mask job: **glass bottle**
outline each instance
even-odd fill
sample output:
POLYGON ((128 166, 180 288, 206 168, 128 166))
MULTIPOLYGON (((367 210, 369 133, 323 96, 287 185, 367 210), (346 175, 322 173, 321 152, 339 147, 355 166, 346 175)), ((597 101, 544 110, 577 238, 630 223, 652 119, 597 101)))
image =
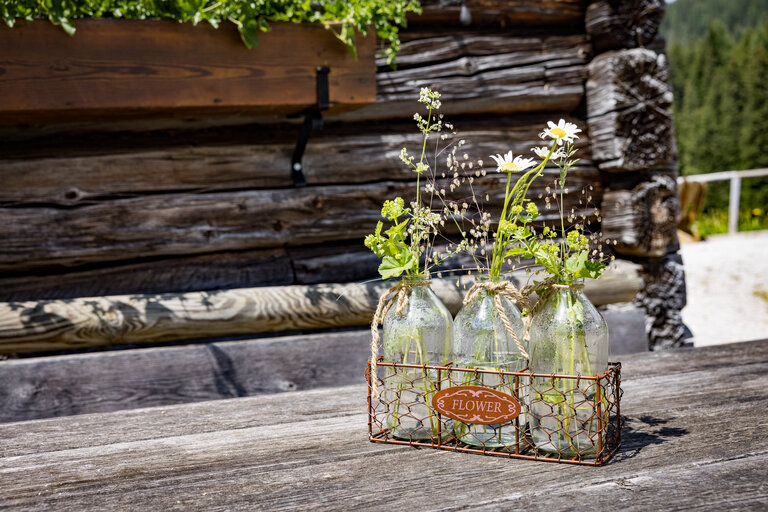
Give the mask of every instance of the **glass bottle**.
MULTIPOLYGON (((495 293, 483 288, 459 311, 454 322, 454 332, 451 352, 455 366, 493 370, 518 371, 527 366, 527 361, 520 351, 514 338, 505 327, 494 300, 495 293)), ((515 420, 501 424, 486 425, 480 424, 468 424, 454 421, 454 433, 461 442, 483 448, 495 448, 507 446, 513 449, 516 442, 516 426, 522 430, 526 419, 522 416, 515 420)), ((516 392, 524 384, 510 375, 501 379, 498 375, 481 373, 475 374, 468 372, 453 372, 451 385, 476 385, 492 388, 520 399, 516 392)), ((507 297, 499 296, 504 311, 520 343, 525 347, 524 337, 525 329, 519 310, 507 297)))
MULTIPOLYGON (((564 288, 556 287, 544 294, 542 305, 535 310, 530 327, 530 370, 534 373, 586 376, 599 375, 607 371, 609 338, 607 325, 602 316, 582 291, 583 280, 577 280, 574 286, 564 288)), ((604 426, 608 418, 598 418, 598 413, 605 414, 606 407, 598 407, 596 403, 598 381, 573 378, 532 378, 529 398, 531 435, 537 450, 572 458, 595 456, 598 446, 598 432, 601 419, 604 426)))
MULTIPOLYGON (((388 362, 419 365, 442 365, 447 363, 453 323, 452 315, 428 285, 414 285, 409 292, 408 304, 399 315, 396 302, 388 311, 383 320, 383 359, 388 362)), ((389 407, 387 421, 392 428, 392 435, 398 438, 415 441, 436 441, 438 432, 445 436, 449 434, 451 426, 445 417, 438 425, 438 416, 431 407, 432 398, 436 390, 437 371, 426 371, 422 368, 398 368, 388 367, 389 373, 385 380, 383 398, 389 407)))

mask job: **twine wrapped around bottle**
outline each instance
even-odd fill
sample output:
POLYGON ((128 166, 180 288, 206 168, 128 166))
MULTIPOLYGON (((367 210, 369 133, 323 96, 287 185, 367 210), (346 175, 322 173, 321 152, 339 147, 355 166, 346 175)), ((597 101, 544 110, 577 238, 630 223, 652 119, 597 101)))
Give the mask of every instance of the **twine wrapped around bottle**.
POLYGON ((408 297, 414 286, 427 286, 431 284, 431 280, 412 281, 407 279, 403 279, 381 296, 378 302, 377 308, 372 320, 371 327, 371 355, 370 364, 372 396, 377 398, 379 397, 377 373, 378 348, 380 341, 378 326, 383 323, 383 321, 390 309, 395 306, 395 314, 402 315, 409 302, 408 297))
MULTIPOLYGON (((462 303, 466 306, 480 293, 485 290, 491 293, 493 297, 495 308, 506 330, 512 337, 521 355, 527 360, 529 356, 523 344, 524 339, 520 340, 511 323, 503 307, 501 298, 504 297, 524 308, 531 312, 532 307, 528 297, 522 293, 510 281, 484 281, 480 282, 476 282, 468 291, 462 303)), ((528 322, 526 322, 526 331, 527 333, 528 322)))
POLYGON ((483 290, 489 291, 493 296, 496 310, 505 328, 512 337, 520 353, 528 361, 529 355, 525 348, 523 342, 529 341, 529 331, 532 318, 534 313, 543 302, 543 294, 534 306, 529 299, 531 294, 544 290, 550 290, 556 288, 583 288, 583 285, 565 285, 557 283, 556 278, 552 277, 518 290, 510 281, 488 281, 476 282, 468 291, 462 303, 466 306, 483 290), (520 340, 503 308, 502 296, 515 303, 523 310, 527 310, 528 314, 523 319, 526 330, 522 340, 520 340))
MULTIPOLYGON (((494 304, 503 324, 512 337, 522 356, 527 360, 529 356, 523 343, 528 341, 530 324, 534 313, 543 302, 544 294, 533 306, 528 296, 542 290, 551 290, 557 288, 584 288, 581 284, 564 285, 556 282, 556 278, 551 277, 535 284, 524 287, 519 290, 510 281, 490 281, 476 282, 468 291, 462 304, 467 305, 483 290, 489 290, 494 296, 494 304), (501 297, 505 297, 514 302, 523 309, 528 311, 528 315, 523 318, 526 330, 523 340, 520 340, 512 327, 511 323, 503 308, 501 297)), ((380 339, 378 327, 383 321, 390 309, 394 306, 396 314, 401 315, 409 304, 408 297, 414 286, 427 286, 431 284, 431 280, 413 281, 405 279, 397 283, 381 296, 371 323, 371 355, 370 364, 372 397, 379 398, 377 371, 377 364, 380 339)))

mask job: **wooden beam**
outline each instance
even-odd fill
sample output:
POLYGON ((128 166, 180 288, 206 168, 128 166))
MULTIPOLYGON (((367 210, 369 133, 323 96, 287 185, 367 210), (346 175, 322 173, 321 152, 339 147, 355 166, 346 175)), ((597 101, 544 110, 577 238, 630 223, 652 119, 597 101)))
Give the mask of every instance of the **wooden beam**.
MULTIPOLYGON (((415 182, 382 181, 377 183, 236 192, 155 194, 130 199, 101 201, 71 209, 27 206, 3 209, 0 227, 0 271, 17 272, 42 267, 75 266, 91 262, 119 261, 168 255, 190 255, 226 250, 240 250, 297 245, 358 238, 372 231, 380 217, 381 203, 395 196, 411 197, 415 182)), ((584 167, 571 178, 573 189, 566 196, 566 208, 592 215, 593 209, 580 205, 582 188, 593 186, 593 201, 598 204, 602 193, 597 170, 584 167)), ((474 181, 473 188, 479 198, 487 197, 486 203, 498 209, 503 202, 504 176, 494 173, 474 181)), ((531 198, 541 195, 557 174, 557 169, 549 169, 530 191, 531 198)), ((555 209, 546 210, 542 204, 542 222, 558 219, 555 209)), ((462 199, 472 195, 468 186, 455 190, 452 197, 462 199)))
POLYGON ((357 38, 357 59, 352 58, 347 49, 331 32, 316 24, 272 23, 270 32, 261 34, 258 48, 249 51, 243 44, 235 27, 227 22, 217 30, 205 23, 196 26, 161 20, 77 19, 77 33, 73 38, 47 21, 20 23, 16 28, 0 27, 0 46, 4 52, 0 82, 0 119, 4 123, 70 119, 96 119, 114 116, 130 117, 197 114, 218 115, 297 112, 316 103, 316 66, 329 66, 330 102, 335 105, 358 106, 375 100, 374 56, 375 34, 357 38))
MULTIPOLYGON (((225 288, 247 288, 261 286, 283 286, 297 283, 294 273, 294 263, 284 248, 232 252, 224 251, 208 254, 160 258, 102 265, 98 264, 64 271, 60 269, 0 275, 0 302, 22 302, 42 300, 56 300, 95 296, 178 293, 217 290, 225 288)), ((373 272, 356 279, 364 279, 376 274, 377 262, 373 267, 373 272)), ((348 267, 353 276, 355 271, 348 267)), ((328 282, 328 279, 314 282, 328 282)))
MULTIPOLYGON (((345 331, 164 347, 143 347, 136 349, 109 350, 79 354, 49 355, 0 361, 0 423, 73 415, 163 406, 212 400, 358 384, 364 380, 362 371, 370 355, 370 329, 361 328, 345 331)), ((643 310, 624 304, 602 311, 611 334, 611 356, 648 350, 643 310)))
POLYGON ((596 51, 600 52, 617 49, 644 47, 652 44, 658 33, 659 27, 664 17, 666 7, 664 0, 599 0, 589 4, 586 11, 585 20, 586 30, 596 51))
POLYGON ((675 160, 671 106, 672 94, 666 57, 650 50, 637 48, 615 52, 607 52, 596 57, 589 65, 589 79, 587 83, 587 119, 593 150, 593 157, 598 163, 601 170, 613 172, 636 171, 668 166, 675 160))
POLYGON ((86 354, 39 357, 0 361, 0 386, 4 391, 0 396, 0 423, 70 415, 170 405, 362 383, 366 359, 370 358, 370 330, 362 329, 349 332, 328 332, 320 334, 266 338, 252 340, 100 352, 86 354))
MULTIPOLYGON (((359 326, 369 324, 379 297, 394 283, 377 281, 363 284, 328 284, 238 289, 180 294, 98 297, 53 301, 0 303, 0 353, 33 352, 109 345, 147 343, 263 333, 359 326)), ((587 284, 586 293, 595 305, 631 301, 643 285, 635 265, 621 261, 601 279, 587 284)), ((471 278, 435 278, 431 286, 454 315, 460 308, 464 293, 472 283, 471 278)), ((511 277, 519 284, 528 280, 527 273, 519 271, 511 277)))
POLYGON ((651 175, 631 190, 619 190, 609 189, 604 193, 602 205, 602 231, 604 237, 616 241, 617 245, 613 247, 617 254, 656 258, 678 250, 679 246, 677 235, 677 221, 680 209, 675 179, 667 175, 651 175))
POLYGON ((374 120, 412 117, 419 87, 431 87, 441 92, 443 104, 440 112, 450 115, 458 114, 556 112, 560 115, 573 113, 584 98, 584 86, 591 49, 585 35, 551 37, 532 36, 527 38, 504 35, 481 35, 459 32, 446 37, 444 33, 404 44, 405 50, 401 56, 404 66, 395 70, 383 67, 377 72, 377 101, 358 110, 328 117, 335 120, 346 121, 374 120), (425 58, 421 58, 419 52, 424 52, 425 58))
MULTIPOLYGON (((4 178, 0 193, 0 205, 20 206, 24 204, 72 206, 142 195, 173 192, 201 192, 288 187, 292 185, 290 163, 295 144, 295 131, 274 136, 266 127, 250 127, 246 129, 224 131, 220 138, 204 132, 173 136, 158 134, 152 146, 142 137, 120 137, 115 140, 81 137, 76 140, 65 140, 63 147, 51 140, 42 147, 38 144, 28 144, 21 148, 6 148, 13 153, 0 160, 4 178)), ((403 146, 417 152, 418 135, 412 122, 378 125, 375 130, 361 126, 329 126, 309 141, 303 162, 308 185, 368 183, 386 180, 411 180, 415 176, 398 158, 403 146)), ((538 134, 546 124, 547 117, 520 119, 500 115, 492 127, 480 119, 462 119, 457 122, 458 138, 466 140, 465 151, 487 161, 488 171, 492 162, 488 155, 513 150, 516 154, 529 152, 531 147, 539 144, 538 134)), ((580 168, 593 169, 588 139, 580 140, 580 168)), ((582 119, 566 117, 584 129, 587 123, 582 119)), ((416 111, 420 105, 412 100, 411 107, 416 111)))
POLYGON ((409 15, 408 20, 409 27, 429 25, 446 26, 466 26, 466 22, 462 22, 461 15, 462 5, 465 5, 470 14, 470 26, 532 27, 571 26, 580 26, 583 22, 585 8, 583 0, 511 0, 507 1, 491 0, 421 0, 423 15, 409 15))

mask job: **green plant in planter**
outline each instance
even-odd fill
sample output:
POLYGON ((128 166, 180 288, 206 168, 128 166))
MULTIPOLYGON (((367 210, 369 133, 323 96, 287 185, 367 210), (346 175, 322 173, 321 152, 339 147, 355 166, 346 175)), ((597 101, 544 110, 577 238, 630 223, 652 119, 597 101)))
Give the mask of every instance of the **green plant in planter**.
POLYGON ((257 45, 259 32, 268 31, 270 22, 288 22, 319 23, 331 30, 356 56, 355 43, 355 31, 366 36, 371 26, 379 37, 389 43, 385 51, 390 65, 394 66, 395 57, 400 47, 398 29, 406 24, 407 12, 421 13, 420 3, 415 0, 359 0, 347 1, 325 0, 170 0, 8 0, 0 4, 0 16, 11 28, 19 18, 31 21, 37 18, 47 18, 71 35, 75 33, 74 20, 78 18, 110 18, 143 19, 160 18, 194 23, 206 22, 215 27, 227 21, 236 25, 246 46, 252 48, 257 45))

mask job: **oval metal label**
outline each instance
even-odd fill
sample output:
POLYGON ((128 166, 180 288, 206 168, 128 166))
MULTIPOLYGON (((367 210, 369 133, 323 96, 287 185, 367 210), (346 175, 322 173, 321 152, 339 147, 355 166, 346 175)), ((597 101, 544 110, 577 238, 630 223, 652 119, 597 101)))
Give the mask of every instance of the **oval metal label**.
POLYGON ((513 396, 488 388, 477 386, 458 386, 439 391, 432 397, 432 407, 442 414, 453 419, 472 424, 482 424, 487 425, 505 423, 517 417, 521 411, 520 402, 513 396))

